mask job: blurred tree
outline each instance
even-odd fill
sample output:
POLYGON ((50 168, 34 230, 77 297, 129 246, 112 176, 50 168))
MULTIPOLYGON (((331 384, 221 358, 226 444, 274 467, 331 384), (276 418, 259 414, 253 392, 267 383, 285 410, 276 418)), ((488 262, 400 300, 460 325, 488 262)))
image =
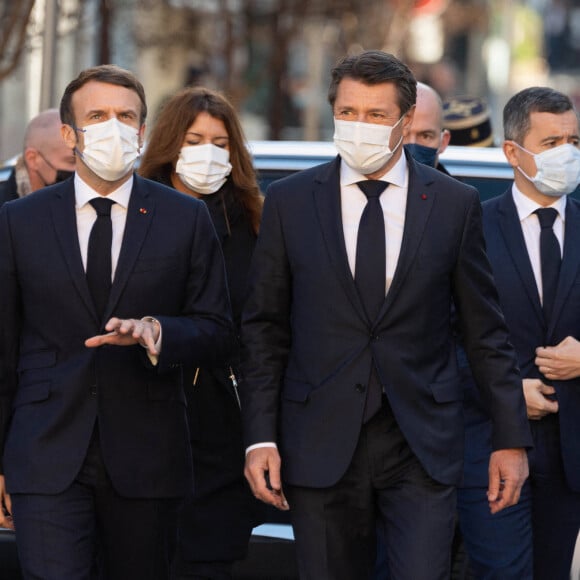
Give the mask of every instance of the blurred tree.
POLYGON ((99 15, 98 64, 111 64, 111 22, 113 21, 114 9, 114 2, 111 0, 99 0, 99 15))
POLYGON ((27 35, 27 30, 35 0, 19 0, 17 1, 5 0, 0 4, 0 81, 10 75, 18 66, 26 43, 27 35))
MULTIPOLYGON (((460 91, 483 96, 487 93, 486 78, 486 72, 483 65, 482 53, 484 40, 489 36, 492 2, 488 0, 452 0, 443 15, 446 44, 446 57, 452 61, 459 71, 458 80, 460 91)), ((497 4, 501 7, 500 16, 507 10, 513 9, 519 2, 506 2, 502 0, 498 0, 497 4)))
MULTIPOLYGON (((401 56, 410 15, 414 7, 414 0, 368 0, 363 3, 358 0, 244 0, 246 19, 250 24, 246 38, 249 55, 247 68, 243 76, 247 92, 254 95, 256 112, 266 110, 270 139, 282 139, 284 128, 295 123, 298 112, 294 110, 291 87, 296 84, 290 77, 291 71, 290 63, 299 45, 304 42, 304 31, 309 23, 322 22, 321 30, 335 29, 333 44, 327 41, 325 47, 329 61, 334 62, 344 54, 372 48, 380 48, 401 56)), ((316 90, 320 87, 310 87, 316 90)))
MULTIPOLYGON (((210 82, 223 91, 241 108, 242 102, 247 111, 266 118, 269 139, 283 138, 286 127, 300 127, 304 100, 325 92, 326 78, 314 79, 307 73, 308 63, 296 64, 298 58, 311 59, 313 54, 306 47, 308 33, 312 39, 312 25, 320 29, 323 57, 322 74, 328 74, 329 65, 346 53, 378 47, 403 57, 408 28, 416 0, 267 0, 131 0, 135 9, 134 34, 137 49, 156 49, 158 61, 164 69, 164 60, 175 58, 177 53, 182 54, 184 70, 196 69, 196 82, 210 82)), ((99 0, 112 8, 114 4, 126 6, 129 0, 99 0)), ((316 123, 310 115, 310 126, 316 123)))

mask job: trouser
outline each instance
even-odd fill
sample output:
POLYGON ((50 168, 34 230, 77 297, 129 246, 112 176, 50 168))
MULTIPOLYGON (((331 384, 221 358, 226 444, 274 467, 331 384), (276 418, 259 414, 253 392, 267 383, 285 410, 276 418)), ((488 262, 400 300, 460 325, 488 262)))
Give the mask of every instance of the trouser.
POLYGON ((299 569, 301 580, 349 580, 370 578, 373 573, 376 553, 376 526, 381 526, 386 543, 389 577, 393 580, 441 580, 449 578, 451 545, 453 536, 456 500, 454 487, 442 485, 432 480, 425 472, 409 448, 388 407, 384 405, 380 412, 362 427, 361 435, 350 466, 339 482, 331 487, 319 489, 284 485, 295 535, 299 569))
POLYGON ((82 467, 75 481, 62 493, 49 495, 35 494, 12 494, 12 501, 17 547, 24 580, 163 580, 169 578, 171 559, 175 550, 178 509, 182 500, 172 499, 139 499, 121 497, 114 489, 104 466, 97 434, 95 434, 82 467))

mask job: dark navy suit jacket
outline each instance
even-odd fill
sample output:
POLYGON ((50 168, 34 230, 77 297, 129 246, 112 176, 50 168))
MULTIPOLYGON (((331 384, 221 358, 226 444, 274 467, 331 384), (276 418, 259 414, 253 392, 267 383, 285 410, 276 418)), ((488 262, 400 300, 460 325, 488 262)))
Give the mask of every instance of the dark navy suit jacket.
POLYGON ((392 283, 377 320, 367 320, 348 265, 341 220, 339 165, 340 158, 273 183, 268 190, 260 233, 250 274, 250 290, 244 313, 242 333, 245 357, 242 409, 244 418, 246 445, 275 440, 281 450, 283 477, 289 484, 314 487, 332 486, 347 470, 359 437, 372 357, 376 359, 380 379, 395 417, 409 445, 431 477, 445 484, 456 484, 461 480, 463 453, 463 394, 451 330, 450 315, 452 298, 457 307, 471 366, 486 397, 493 403, 495 423, 493 448, 527 447, 532 443, 514 354, 508 338, 484 248, 478 191, 410 159, 406 216, 400 256, 392 283))
POLYGON ((231 318, 221 249, 204 203, 135 175, 120 256, 104 318, 99 321, 92 302, 81 259, 76 224, 74 186, 71 179, 4 205, 0 212, 0 430, 4 472, 9 493, 57 493, 67 488, 80 470, 97 417, 104 462, 116 491, 126 497, 179 497, 191 490, 192 470, 183 381, 189 367, 218 364, 224 360, 231 345, 231 318), (151 365, 142 346, 85 348, 84 340, 103 331, 104 324, 111 316, 138 318, 148 315, 156 317, 162 325, 162 348, 157 367, 151 365))
MULTIPOLYGON (((500 196, 483 203, 483 223, 487 249, 506 322, 510 332, 510 339, 515 348, 522 378, 542 378, 534 362, 537 346, 554 346, 570 335, 580 340, 580 202, 568 196, 566 207, 563 258, 553 314, 549 324, 545 323, 537 288, 511 189, 500 196)), ((567 482, 573 491, 580 491, 580 378, 567 381, 544 381, 554 387, 559 405, 560 444, 567 482)), ((490 424, 486 417, 488 406, 486 402, 471 396, 466 409, 469 424, 466 461, 466 485, 487 485, 487 473, 483 471, 482 458, 489 445, 490 424)), ((542 430, 542 420, 530 422, 533 430, 542 430)))

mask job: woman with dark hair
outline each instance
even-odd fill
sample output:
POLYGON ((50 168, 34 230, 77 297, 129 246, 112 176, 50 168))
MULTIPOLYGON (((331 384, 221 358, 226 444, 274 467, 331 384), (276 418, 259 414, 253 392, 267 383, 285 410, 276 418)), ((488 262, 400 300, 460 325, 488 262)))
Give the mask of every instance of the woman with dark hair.
MULTIPOLYGON (((206 204, 223 247, 231 301, 235 322, 239 326, 247 273, 259 226, 263 200, 238 118, 233 106, 220 93, 196 86, 182 90, 165 103, 151 132, 139 172, 143 176, 168 185, 184 193, 202 199, 206 204)), ((188 392, 188 408, 194 464, 194 495, 183 506, 179 533, 179 545, 174 575, 176 579, 230 579, 233 562, 245 557, 257 505, 243 477, 244 454, 236 379, 236 360, 221 368, 202 368, 196 370, 190 381, 191 387, 188 392)))

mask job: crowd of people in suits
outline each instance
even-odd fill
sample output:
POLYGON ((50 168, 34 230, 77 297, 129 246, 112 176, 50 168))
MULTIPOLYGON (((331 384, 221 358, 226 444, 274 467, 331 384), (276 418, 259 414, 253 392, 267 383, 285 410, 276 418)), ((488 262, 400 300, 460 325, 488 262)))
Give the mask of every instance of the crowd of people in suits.
MULTIPOLYGON (((86 69, 66 87, 59 109, 43 112, 28 125, 22 157, 0 192, 4 204, 0 210, 0 526, 14 528, 24 579, 227 580, 247 551, 250 532, 272 506, 290 514, 302 580, 449 579, 452 547, 458 521, 475 578, 567 580, 580 527, 580 335, 579 202, 568 196, 580 182, 579 118, 569 97, 548 87, 532 87, 516 93, 504 108, 504 152, 515 173, 512 188, 481 206, 477 190, 448 176, 438 160, 454 133, 442 127, 446 108, 433 89, 416 81, 411 70, 394 55, 372 50, 344 57, 332 70, 328 99, 333 113, 338 156, 332 161, 272 183, 263 197, 235 108, 222 93, 202 87, 185 88, 166 101, 151 131, 137 173, 134 168, 144 140, 147 108, 143 86, 132 73, 111 64, 86 69)), ((487 114, 467 134, 456 118, 456 132, 488 145, 487 114)))

